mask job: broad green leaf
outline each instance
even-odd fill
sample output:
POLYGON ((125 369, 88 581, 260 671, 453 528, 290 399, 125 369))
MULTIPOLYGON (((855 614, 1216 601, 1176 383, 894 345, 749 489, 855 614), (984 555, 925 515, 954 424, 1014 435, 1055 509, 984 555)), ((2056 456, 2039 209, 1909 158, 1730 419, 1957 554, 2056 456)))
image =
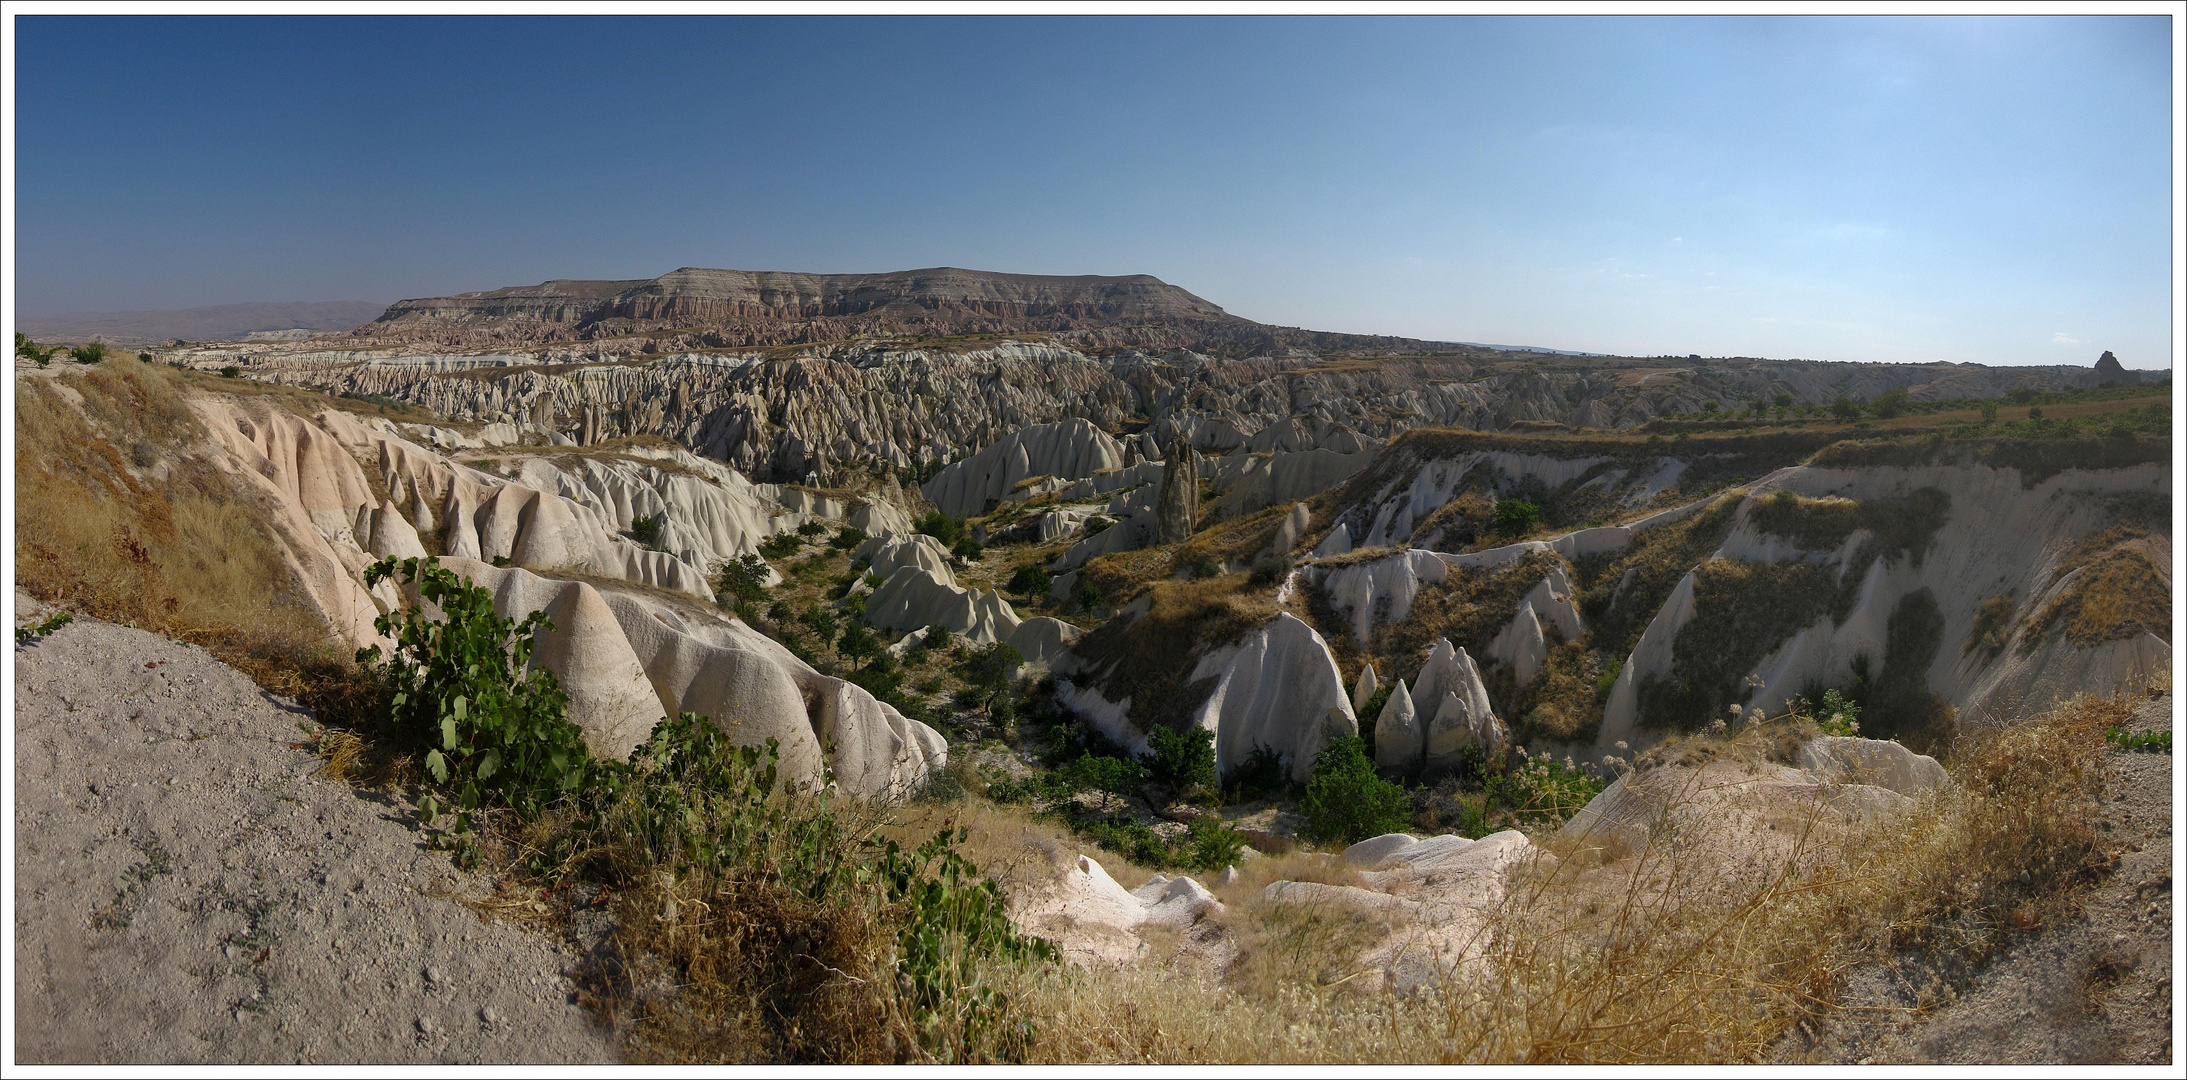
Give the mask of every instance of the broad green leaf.
POLYGON ((441 725, 441 730, 444 749, 453 750, 457 744, 457 738, 455 716, 444 716, 441 725))
POLYGON ((500 764, 500 753, 495 750, 488 750, 481 759, 476 774, 478 779, 482 781, 490 778, 497 772, 500 764))
POLYGON ((446 760, 438 750, 429 750, 425 760, 427 769, 439 783, 446 783, 449 775, 446 760))

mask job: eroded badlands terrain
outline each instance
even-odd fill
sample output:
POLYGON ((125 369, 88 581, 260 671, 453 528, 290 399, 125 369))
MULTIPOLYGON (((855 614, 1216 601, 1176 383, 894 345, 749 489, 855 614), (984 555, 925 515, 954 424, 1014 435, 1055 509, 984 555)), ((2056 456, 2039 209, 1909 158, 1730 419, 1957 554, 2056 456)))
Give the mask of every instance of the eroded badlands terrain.
MULTIPOLYGON (((2017 969, 2048 948, 2109 965, 2074 1001, 2138 1034, 2106 1052, 2164 1061, 2170 971, 2152 950, 2169 929, 2168 750, 2102 751, 2103 721, 2170 687, 2170 387, 2111 371, 1566 357, 1276 332, 1150 279, 920 279, 942 299, 905 299, 902 282, 688 272, 650 282, 570 283, 405 303, 347 339, 169 347, 94 365, 17 362, 19 624, 54 604, 93 617, 18 644, 18 992, 23 1060, 590 1060, 604 1055, 732 1057, 673 992, 694 961, 652 978, 627 906, 578 919, 566 885, 536 934, 492 914, 553 883, 536 860, 458 870, 425 843, 412 802, 433 783, 415 762, 359 789, 315 776, 331 731, 370 733, 326 688, 418 593, 365 572, 379 559, 431 559, 489 591, 500 616, 548 615, 535 652, 594 757, 629 760, 666 716, 701 715, 745 747, 773 741, 786 785, 868 808, 884 837, 978 821, 965 850, 1001 881, 1011 923, 1095 981, 1012 1041, 932 1043, 932 1023, 852 1056, 1497 1060, 1825 1058, 2094 1060, 2085 1025, 2045 1041, 1997 1020, 2017 969), (1829 976, 1732 1020, 1692 987, 1708 1038, 1629 1045, 1569 1022, 1599 990, 1569 972, 1664 948, 1578 930, 1638 895, 1692 920, 1790 919, 1799 895, 1837 897, 1805 925, 1855 920, 1797 961, 1829 976), (1981 781, 2071 745, 2108 778, 2027 813, 2049 863, 1971 868, 1966 900, 1860 893, 1859 858, 1937 859, 1997 827, 1981 781), (1982 945, 1911 992, 1872 974, 1872 957, 1944 948, 1933 935, 1843 956, 1864 904, 1954 926, 1982 945), (1108 1009, 1150 973, 1203 993, 1200 1042, 1152 1044, 1108 1009), (1850 1028, 1833 1008, 1912 992, 1920 1029, 1850 1028), (1360 1024, 1424 1025, 1436 1009, 1472 1016, 1468 1033, 1378 1044, 1360 1024), (202 642, 283 694, 261 694, 205 653, 108 622, 202 642), (2122 800, 2138 808, 2096 834, 2064 825, 2122 800), (86 1030, 87 1010, 147 1019, 86 1030), (1230 1043, 1279 1018, 1293 1034, 1230 1043)), ((694 910, 670 884, 657 919, 694 910)), ((1061 991, 1011 983, 1009 1002, 1061 991)))

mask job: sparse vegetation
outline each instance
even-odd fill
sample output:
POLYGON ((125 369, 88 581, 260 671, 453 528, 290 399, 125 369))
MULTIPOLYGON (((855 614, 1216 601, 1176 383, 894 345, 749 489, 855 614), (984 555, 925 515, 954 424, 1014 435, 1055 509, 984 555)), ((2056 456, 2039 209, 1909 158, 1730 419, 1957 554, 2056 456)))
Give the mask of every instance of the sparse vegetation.
POLYGON ((630 527, 624 534, 645 548, 658 550, 663 529, 666 523, 665 514, 635 515, 630 527))
POLYGON ((2131 732, 2119 727, 2110 727, 2105 730, 2106 740, 2128 751, 2156 752, 2170 753, 2172 749, 2172 732, 2168 730, 2161 731, 2131 732))
POLYGON ((2060 565, 2060 576, 2076 575, 2065 590, 2028 619, 2022 637, 2022 649, 2032 651, 2057 627, 2076 646, 2086 647, 2149 633, 2168 638, 2170 630, 2171 602, 2166 573, 2160 569, 2146 529, 2122 523, 2080 542, 2060 565))

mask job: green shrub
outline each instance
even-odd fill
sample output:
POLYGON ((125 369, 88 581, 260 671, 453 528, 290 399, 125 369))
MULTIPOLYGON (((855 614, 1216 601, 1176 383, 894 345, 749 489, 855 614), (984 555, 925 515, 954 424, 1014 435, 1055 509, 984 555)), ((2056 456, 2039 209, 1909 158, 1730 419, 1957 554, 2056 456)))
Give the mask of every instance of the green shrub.
POLYGON ((109 354, 106 346, 103 342, 94 341, 87 344, 74 347, 68 350, 70 356, 75 362, 88 365, 101 363, 109 354))
POLYGON ((1100 605, 1104 598, 1103 592, 1097 584, 1090 580, 1082 580, 1074 590, 1073 598, 1080 608, 1087 611, 1092 611, 1100 605))
POLYGON ((984 555, 984 549, 979 543, 969 538, 960 540, 951 547, 951 554, 960 559, 970 562, 980 561, 984 555))
POLYGON ((1212 872, 1218 872, 1236 863, 1246 845, 1244 835, 1215 814, 1206 813, 1192 820, 1185 835, 1172 857, 1172 863, 1191 869, 1212 872))
POLYGON ((2118 727, 2106 728, 2105 739, 2129 751, 2160 752, 2170 753, 2172 749, 2172 732, 2168 730, 2147 732, 2130 732, 2118 727))
POLYGON ((808 540, 815 540, 825 535, 828 531, 827 526, 824 522, 817 520, 808 520, 797 526, 795 530, 797 535, 808 540))
POLYGON ((1859 723, 1861 708, 1857 702, 1849 699, 1836 688, 1829 688, 1821 692, 1819 701, 1807 706, 1813 713, 1818 728, 1826 735, 1850 737, 1858 736, 1860 732, 1859 723))
POLYGON ((1540 517, 1540 509, 1535 503, 1513 499, 1499 501, 1496 505, 1491 527, 1495 533, 1505 536, 1522 536, 1534 529, 1540 517))
POLYGON ((240 376, 241 372, 241 368, 234 365, 228 365, 222 367, 219 372, 222 377, 231 378, 236 378, 240 376))
POLYGON ((1400 829, 1408 816, 1411 801, 1402 788, 1377 776, 1371 760, 1365 756, 1363 743, 1357 736, 1345 736, 1334 740, 1316 756, 1312 777, 1300 802, 1300 812, 1308 819, 1310 830, 1317 839, 1348 844, 1400 829))
POLYGON ((1053 582, 1052 577, 1046 568, 1036 563, 1020 567, 1009 580, 1006 587, 1010 592, 1036 597, 1046 596, 1052 588, 1053 582))
POLYGON ((920 520, 917 527, 919 532, 933 536, 946 547, 954 547, 964 536, 964 519, 937 510, 930 513, 920 520))
POLYGON ((18 645, 48 636, 72 622, 74 616, 68 612, 59 612, 34 625, 26 625, 16 628, 15 639, 18 645))
POLYGON ((1878 396, 1873 403, 1872 407, 1876 416, 1881 419, 1891 419, 1903 414, 1909 406, 1909 393, 1903 389, 1895 389, 1878 396))
POLYGON ((1285 760, 1279 753, 1265 746, 1257 746, 1241 761, 1234 765, 1226 781, 1224 790, 1226 800, 1233 803, 1250 802, 1285 788, 1288 783, 1288 772, 1285 760))
MULTIPOLYGON (((437 786, 452 795, 458 814, 453 833, 469 831, 469 813, 490 805, 506 805, 529 819, 585 785, 593 765, 579 728, 566 718, 566 697, 551 671, 529 666, 536 633, 553 627, 543 612, 535 612, 519 622, 495 614, 492 593, 440 566, 437 559, 385 559, 366 569, 367 585, 389 578, 415 584, 422 599, 442 612, 440 619, 427 620, 422 605, 379 616, 374 627, 396 644, 390 656, 377 645, 358 651, 357 662, 393 691, 390 721, 397 737, 425 750, 424 766, 437 786)), ((419 803, 428 824, 442 807, 430 794, 419 803)))
POLYGON ((1216 757, 1213 744, 1214 731, 1195 725, 1181 732, 1157 725, 1149 734, 1149 752, 1140 758, 1149 776, 1175 793, 1184 793, 1199 789, 1213 789, 1216 784, 1216 757))
POLYGON ((763 540, 759 546, 759 553, 769 559, 783 559, 795 554, 803 548, 804 540, 794 532, 783 532, 763 540))
POLYGON ((1253 562, 1248 579, 1249 586, 1264 586, 1281 580, 1289 574, 1293 565, 1291 560, 1287 555, 1272 553, 1262 555, 1253 562))
POLYGON ((854 550, 867 541, 869 535, 862 530, 851 526, 844 526, 828 541, 831 547, 841 550, 854 550))
POLYGON ((1058 770, 1059 778, 1073 789, 1101 793, 1104 808, 1108 807, 1112 798, 1128 798, 1136 795, 1147 779, 1146 771, 1137 760, 1087 752, 1058 770))
POLYGON ((666 520, 664 514, 634 516, 630 527, 624 534, 645 548, 657 550, 666 520))

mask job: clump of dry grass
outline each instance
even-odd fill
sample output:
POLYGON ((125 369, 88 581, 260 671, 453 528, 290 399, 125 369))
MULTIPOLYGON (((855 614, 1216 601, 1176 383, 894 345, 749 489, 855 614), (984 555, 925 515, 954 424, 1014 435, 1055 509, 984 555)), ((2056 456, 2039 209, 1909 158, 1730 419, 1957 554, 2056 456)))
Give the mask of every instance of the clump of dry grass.
POLYGON ((2013 626, 2013 616, 2018 606, 2010 592, 1987 597, 1979 607, 1962 652, 1971 652, 1979 648, 1993 656, 2002 651, 2008 643, 2013 626))
POLYGON ((2061 574, 2078 572, 2080 576, 2069 589, 2027 620, 2022 648, 2032 651, 2055 625, 2074 643, 2083 648, 2149 633, 2168 639, 2171 625, 2170 570, 2155 553, 2148 530, 2134 525, 2115 525, 2077 545, 2061 567, 2061 574))
POLYGON ((200 381, 161 366, 119 357, 79 375, 18 381, 15 471, 17 586, 43 601, 206 647, 274 692, 300 699, 328 724, 353 728, 375 713, 373 693, 311 605, 268 536, 269 509, 204 457, 208 437, 185 403, 200 381))

